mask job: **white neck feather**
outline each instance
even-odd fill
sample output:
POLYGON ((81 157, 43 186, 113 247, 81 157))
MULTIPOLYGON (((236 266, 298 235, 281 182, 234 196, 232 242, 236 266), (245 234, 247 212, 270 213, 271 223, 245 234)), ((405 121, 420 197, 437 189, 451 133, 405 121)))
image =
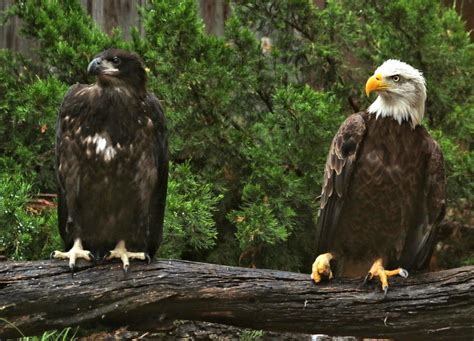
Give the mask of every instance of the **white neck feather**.
POLYGON ((382 117, 391 117, 401 125, 404 120, 410 122, 413 129, 418 125, 420 125, 424 115, 425 101, 426 95, 418 96, 397 96, 399 95, 385 93, 378 96, 376 100, 372 103, 368 109, 369 113, 375 114, 377 118, 382 117))

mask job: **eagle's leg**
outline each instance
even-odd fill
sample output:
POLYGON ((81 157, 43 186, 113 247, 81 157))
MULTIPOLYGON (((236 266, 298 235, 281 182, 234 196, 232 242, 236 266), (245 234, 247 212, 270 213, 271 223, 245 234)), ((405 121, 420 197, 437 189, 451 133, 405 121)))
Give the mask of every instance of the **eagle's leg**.
POLYGON ((82 258, 88 261, 95 261, 95 259, 91 252, 83 249, 82 243, 80 238, 76 238, 74 242, 73 246, 68 252, 54 251, 51 253, 50 258, 61 259, 69 259, 69 266, 73 274, 74 271, 75 264, 77 258, 82 258))
POLYGON ((364 283, 370 280, 374 277, 379 277, 381 282, 385 297, 387 295, 388 289, 388 278, 392 276, 399 275, 405 278, 408 277, 408 271, 402 268, 400 268, 393 270, 385 270, 383 266, 383 262, 382 258, 378 258, 373 264, 366 277, 365 278, 364 283))
POLYGON ((318 256, 312 266, 312 272, 311 276, 312 280, 316 283, 318 283, 321 281, 322 277, 327 277, 328 279, 332 279, 333 275, 332 271, 330 267, 330 262, 333 258, 333 254, 329 253, 325 253, 318 256))
POLYGON ((109 251, 107 255, 104 258, 108 260, 115 258, 120 258, 123 264, 123 268, 124 272, 127 272, 129 267, 129 259, 135 259, 146 260, 150 264, 150 256, 145 252, 130 252, 126 249, 125 242, 126 241, 120 240, 117 244, 114 250, 109 251))

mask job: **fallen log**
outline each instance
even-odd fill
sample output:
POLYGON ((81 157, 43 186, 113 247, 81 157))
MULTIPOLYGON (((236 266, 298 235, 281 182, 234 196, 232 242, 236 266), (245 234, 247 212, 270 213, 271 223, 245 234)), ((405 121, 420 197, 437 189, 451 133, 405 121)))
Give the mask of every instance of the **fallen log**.
POLYGON ((164 323, 178 319, 206 321, 263 330, 336 335, 346 335, 385 338, 470 339, 474 336, 474 266, 414 275, 407 279, 393 278, 386 299, 377 281, 368 287, 361 287, 361 279, 335 279, 317 286, 310 281, 309 275, 271 270, 252 269, 174 260, 161 260, 148 264, 132 263, 130 274, 124 275, 119 264, 115 263, 95 266, 80 264, 77 272, 72 278, 64 261, 0 262, 0 337, 19 337, 19 331, 26 335, 37 335, 44 331, 80 325, 81 330, 96 329, 109 329, 126 326, 129 330, 152 331, 164 323))

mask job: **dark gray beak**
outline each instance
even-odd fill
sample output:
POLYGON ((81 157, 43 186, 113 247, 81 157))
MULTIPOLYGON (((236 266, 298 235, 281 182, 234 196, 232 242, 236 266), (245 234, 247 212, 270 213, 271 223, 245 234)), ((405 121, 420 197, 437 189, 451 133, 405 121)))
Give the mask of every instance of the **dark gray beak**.
POLYGON ((98 75, 100 72, 101 68, 102 58, 98 57, 98 58, 93 59, 89 64, 87 68, 87 73, 90 75, 98 75))

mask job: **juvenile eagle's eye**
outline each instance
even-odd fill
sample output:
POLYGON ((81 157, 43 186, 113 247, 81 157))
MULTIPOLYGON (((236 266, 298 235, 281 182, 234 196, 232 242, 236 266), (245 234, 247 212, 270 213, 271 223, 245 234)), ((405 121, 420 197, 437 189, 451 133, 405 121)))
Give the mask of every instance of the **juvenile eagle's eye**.
POLYGON ((121 62, 120 58, 119 58, 116 56, 115 55, 112 59, 112 63, 116 65, 119 65, 121 62))
POLYGON ((394 82, 399 82, 400 80, 400 76, 398 75, 394 75, 391 77, 394 82))

